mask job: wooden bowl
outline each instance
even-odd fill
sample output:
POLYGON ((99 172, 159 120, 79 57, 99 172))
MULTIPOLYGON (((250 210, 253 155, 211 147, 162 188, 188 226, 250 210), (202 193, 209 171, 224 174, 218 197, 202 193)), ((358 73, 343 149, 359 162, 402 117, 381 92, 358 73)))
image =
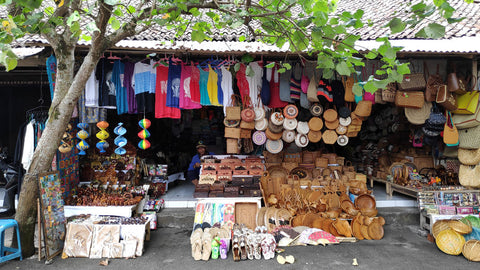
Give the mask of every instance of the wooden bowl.
POLYGON ((376 203, 375 198, 368 194, 361 194, 355 199, 355 203, 354 204, 356 208, 361 209, 368 209, 366 208, 375 209, 376 207, 376 203))

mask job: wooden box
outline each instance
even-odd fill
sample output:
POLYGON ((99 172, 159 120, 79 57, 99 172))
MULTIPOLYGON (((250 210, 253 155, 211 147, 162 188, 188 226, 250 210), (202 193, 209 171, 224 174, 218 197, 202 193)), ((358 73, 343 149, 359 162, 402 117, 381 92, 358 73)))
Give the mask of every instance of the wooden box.
POLYGON ((238 186, 252 184, 253 182, 253 177, 251 176, 233 176, 232 179, 232 185, 238 186))
POLYGON ((250 229, 254 230, 256 226, 256 217, 258 209, 258 207, 257 203, 243 203, 237 202, 239 203, 235 203, 235 223, 242 224, 243 224, 250 229))

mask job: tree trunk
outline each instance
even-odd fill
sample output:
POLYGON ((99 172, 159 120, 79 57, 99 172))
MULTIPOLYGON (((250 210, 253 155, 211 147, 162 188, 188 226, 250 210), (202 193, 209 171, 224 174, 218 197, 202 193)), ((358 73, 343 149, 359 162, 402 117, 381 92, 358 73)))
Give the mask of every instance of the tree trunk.
POLYGON ((63 46, 55 50, 55 54, 57 58, 57 74, 54 98, 49 111, 49 118, 36 148, 29 168, 24 178, 19 198, 18 209, 15 218, 19 224, 23 258, 27 258, 35 254, 34 240, 34 236, 37 212, 36 203, 39 193, 37 175, 51 170, 51 164, 67 125, 70 121, 73 110, 80 96, 89 77, 100 57, 101 52, 90 52, 85 58, 74 79, 74 65, 75 61, 74 56, 75 46, 63 46))

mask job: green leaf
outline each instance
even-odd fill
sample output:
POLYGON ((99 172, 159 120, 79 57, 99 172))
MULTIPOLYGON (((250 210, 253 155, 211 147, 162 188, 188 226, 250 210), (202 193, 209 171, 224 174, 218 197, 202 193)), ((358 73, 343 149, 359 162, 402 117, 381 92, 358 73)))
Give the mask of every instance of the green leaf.
POLYGON ((354 18, 358 20, 362 18, 364 13, 365 12, 361 9, 360 9, 356 11, 353 15, 354 18))
POLYGON ((370 59, 375 59, 378 55, 379 54, 373 51, 369 51, 365 56, 365 58, 370 59))
MULTIPOLYGON (((423 29, 423 31, 422 35, 424 34, 426 38, 437 39, 443 37, 445 34, 445 27, 437 23, 431 23, 427 25, 427 26, 417 33, 418 34, 422 32, 423 29)), ((422 37, 424 36, 419 36, 422 37)))
POLYGON ((246 39, 247 38, 243 35, 238 38, 238 39, 240 42, 244 42, 246 39))
POLYGON ((398 73, 403 75, 404 74, 410 74, 410 70, 408 66, 408 63, 404 63, 397 66, 397 71, 398 73))
POLYGON ((127 8, 128 12, 132 14, 134 14, 136 12, 136 8, 133 6, 129 5, 127 8))
POLYGON ((352 73, 351 72, 346 62, 344 61, 340 62, 336 65, 336 70, 340 75, 344 76, 348 76, 352 73))
POLYGON ((364 87, 363 87, 365 91, 373 94, 374 93, 375 93, 378 88, 376 87, 372 81, 367 81, 369 82, 365 83, 364 87))
POLYGON ((466 17, 462 17, 458 18, 448 18, 447 21, 450 25, 451 24, 463 21, 465 18, 466 17))
POLYGON ((71 23, 78 21, 80 19, 80 15, 78 11, 74 11, 68 18, 67 21, 67 25, 70 26, 73 24, 71 23))
POLYGON ((23 6, 33 10, 34 9, 39 8, 42 2, 42 0, 16 0, 17 3, 23 6))
POLYGON ((116 8, 113 12, 113 14, 119 17, 122 17, 123 16, 123 12, 120 8, 116 8))
POLYGON ((332 69, 323 69, 322 76, 323 78, 328 79, 332 78, 334 75, 334 70, 332 69))
POLYGON ((397 18, 393 18, 388 24, 388 25, 390 28, 392 34, 398 33, 403 31, 404 30, 406 25, 401 19, 397 18))
POLYGON ((375 72, 376 75, 385 75, 386 73, 386 71, 381 69, 377 69, 375 72))
POLYGON ((242 55, 241 60, 241 62, 245 63, 249 63, 253 61, 254 59, 255 58, 251 55, 247 53, 247 54, 242 55))
POLYGON ((93 38, 92 37, 88 35, 83 34, 82 36, 81 34, 81 39, 82 39, 88 42, 89 41, 93 38))
POLYGON ((192 42, 193 41, 201 42, 207 39, 209 37, 202 31, 196 30, 192 30, 191 35, 192 42))
POLYGON ((189 11, 192 15, 196 17, 200 16, 201 13, 199 12, 197 8, 191 8, 189 11))
POLYGON ((119 3, 121 1, 119 0, 105 0, 105 4, 110 5, 115 5, 119 3))
POLYGON ((235 64, 234 67, 234 71, 237 72, 240 70, 241 65, 239 62, 235 64))
POLYGON ((284 68, 279 68, 277 72, 280 73, 285 73, 286 71, 286 69, 284 68))
POLYGON ((287 70, 291 70, 292 68, 292 66, 288 63, 284 63, 282 64, 284 68, 285 67, 287 70))
POLYGON ((119 20, 114 17, 112 17, 109 19, 109 23, 110 23, 113 30, 118 30, 120 28, 120 24, 119 20))
POLYGON ((88 23, 86 27, 87 31, 91 32, 92 33, 96 31, 100 31, 96 25, 94 21, 90 21, 92 22, 88 23))
POLYGON ((14 70, 17 65, 17 59, 15 58, 7 57, 5 60, 5 65, 6 71, 14 70))
POLYGON ((274 62, 272 62, 268 64, 264 67, 269 68, 273 68, 274 67, 276 63, 274 62))
POLYGON ((354 95, 359 96, 363 96, 363 88, 358 82, 354 84, 352 88, 352 93, 353 91, 354 95))
POLYGON ((255 72, 254 71, 249 64, 246 69, 246 76, 250 77, 254 77, 255 76, 255 72))
POLYGON ((333 61, 332 58, 325 55, 319 55, 318 58, 318 64, 319 68, 326 68, 333 69, 335 66, 333 61))

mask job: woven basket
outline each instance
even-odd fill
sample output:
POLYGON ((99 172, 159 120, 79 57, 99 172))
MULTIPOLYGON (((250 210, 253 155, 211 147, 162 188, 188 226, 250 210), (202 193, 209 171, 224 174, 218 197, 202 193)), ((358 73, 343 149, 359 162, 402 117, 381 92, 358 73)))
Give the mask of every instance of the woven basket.
POLYGON ((476 149, 480 148, 480 140, 477 138, 480 138, 480 124, 479 126, 471 128, 466 129, 458 130, 459 134, 459 146, 460 148, 471 149, 476 149))
POLYGON ((314 164, 315 160, 315 152, 305 151, 303 151, 302 154, 302 163, 307 164, 314 164))
POLYGON ((476 188, 480 188, 480 165, 473 166, 461 165, 460 166, 459 171, 458 176, 459 174, 459 181, 462 186, 476 188))
POLYGON ((308 134, 309 141, 313 143, 316 143, 320 141, 322 136, 322 132, 320 131, 315 131, 311 130, 308 134))
POLYGON ((310 130, 316 131, 320 131, 323 127, 323 122, 321 118, 317 117, 312 117, 309 121, 308 123, 310 130))
POLYGON ((466 224, 458 220, 451 220, 448 222, 448 226, 452 229, 461 234, 468 234, 472 232, 472 228, 471 225, 466 224))
POLYGON ((230 128, 226 127, 225 130, 225 138, 230 138, 239 139, 241 136, 241 129, 239 128, 230 128))
POLYGON ((399 89, 405 91, 409 91, 424 90, 426 86, 426 83, 425 78, 423 73, 414 73, 410 74, 405 74, 401 83, 398 84, 399 89))
POLYGON ((283 133, 274 133, 268 128, 265 132, 266 135, 268 139, 273 140, 278 140, 282 138, 283 133))
POLYGON ((452 229, 449 228, 440 232, 437 236, 436 241, 437 247, 442 251, 447 254, 452 255, 458 255, 463 252, 462 251, 463 247, 465 243, 465 238, 460 234, 452 229))
POLYGON ((282 164, 282 168, 283 166, 288 172, 289 174, 291 170, 297 167, 298 167, 298 163, 294 162, 283 162, 282 164))
POLYGON ((253 122, 248 122, 242 119, 240 123, 240 128, 245 129, 251 130, 255 129, 255 122, 251 121, 253 122))
POLYGON ((472 261, 476 262, 480 262, 480 240, 472 239, 468 241, 467 241, 463 247, 462 253, 466 259, 472 261))
POLYGON ((371 115, 372 106, 372 102, 371 101, 367 101, 361 100, 357 105, 354 112, 356 116, 363 117, 367 117, 371 115))
POLYGON ((338 114, 336 110, 332 109, 327 109, 323 114, 323 119, 324 117, 325 121, 332 122, 336 120, 338 116, 338 114))
POLYGON ((382 89, 382 100, 386 102, 394 102, 395 100, 396 87, 396 83, 389 83, 385 89, 382 89))
POLYGON ((471 150, 467 149, 459 148, 458 151, 458 158, 460 162, 464 165, 476 165, 480 163, 480 148, 471 150))
POLYGON ((422 108, 424 104, 425 101, 423 92, 415 91, 408 92, 402 91, 398 91, 396 92, 395 101, 395 105, 398 107, 418 108, 422 108))
POLYGON ((333 130, 327 130, 323 133, 322 138, 326 145, 327 144, 335 144, 335 141, 336 143, 338 137, 337 133, 333 130))
POLYGON ((450 220, 438 220, 433 224, 432 229, 432 234, 434 238, 437 238, 438 234, 442 231, 450 228, 449 225, 448 226, 450 220))
POLYGON ((284 155, 283 161, 286 162, 301 163, 302 161, 302 153, 289 153, 285 152, 284 155))
POLYGON ((337 119, 331 122, 325 121, 325 125, 327 129, 336 130, 336 129, 339 125, 339 120, 337 119))
POLYGON ((273 154, 267 151, 263 151, 263 155, 266 163, 281 163, 283 160, 283 153, 273 154))
POLYGON ((234 139, 228 138, 227 140, 226 138, 226 143, 227 153, 230 154, 238 154, 239 152, 238 139, 234 139))
POLYGON ((226 117, 224 117, 228 120, 240 120, 241 118, 241 108, 236 106, 232 107, 226 107, 226 117))

